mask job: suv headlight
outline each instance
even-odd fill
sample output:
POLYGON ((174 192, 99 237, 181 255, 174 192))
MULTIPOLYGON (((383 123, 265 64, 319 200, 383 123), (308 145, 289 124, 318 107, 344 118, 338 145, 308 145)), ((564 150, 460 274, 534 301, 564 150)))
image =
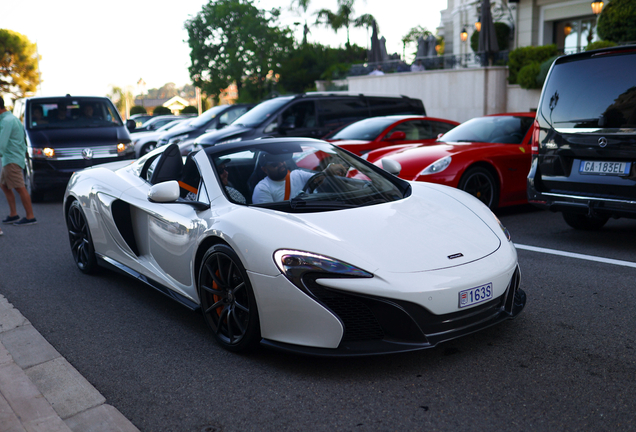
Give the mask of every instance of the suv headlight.
POLYGON ((421 171, 419 175, 423 175, 434 174, 438 173, 446 169, 450 164, 452 160, 451 156, 446 156, 434 162, 426 167, 425 169, 421 171))
POLYGON ((302 251, 290 250, 279 250, 274 253, 274 261, 282 273, 296 286, 303 291, 308 292, 302 281, 304 275, 310 273, 317 274, 318 276, 333 277, 358 278, 372 278, 372 274, 351 265, 335 259, 324 256, 302 251))

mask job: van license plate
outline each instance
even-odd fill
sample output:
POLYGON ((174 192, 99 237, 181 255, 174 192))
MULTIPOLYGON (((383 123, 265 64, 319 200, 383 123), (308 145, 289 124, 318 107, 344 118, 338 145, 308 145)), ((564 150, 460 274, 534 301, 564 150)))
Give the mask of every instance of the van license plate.
POLYGON ((619 162, 597 161, 581 161, 579 170, 580 174, 605 175, 610 175, 621 176, 630 174, 631 162, 619 162))
POLYGON ((477 287, 465 290, 459 292, 459 308, 462 308, 489 300, 493 298, 493 293, 492 282, 484 285, 477 287))

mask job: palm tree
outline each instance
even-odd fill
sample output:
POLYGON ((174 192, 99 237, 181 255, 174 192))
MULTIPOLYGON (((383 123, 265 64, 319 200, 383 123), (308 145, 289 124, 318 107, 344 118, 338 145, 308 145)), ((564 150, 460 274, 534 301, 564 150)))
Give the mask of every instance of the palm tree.
MULTIPOLYGON (((310 4, 310 0, 292 0, 290 7, 291 10, 294 11, 298 8, 302 9, 303 12, 302 15, 306 15, 310 4)), ((310 32, 306 17, 305 20, 303 32, 303 36, 302 45, 307 45, 307 34, 310 32)))
POLYGON ((353 7, 355 0, 337 0, 338 10, 334 12, 328 9, 321 9, 316 14, 317 18, 315 23, 331 27, 336 33, 340 28, 345 27, 347 31, 347 46, 350 46, 349 28, 354 21, 353 16, 354 12, 353 7))

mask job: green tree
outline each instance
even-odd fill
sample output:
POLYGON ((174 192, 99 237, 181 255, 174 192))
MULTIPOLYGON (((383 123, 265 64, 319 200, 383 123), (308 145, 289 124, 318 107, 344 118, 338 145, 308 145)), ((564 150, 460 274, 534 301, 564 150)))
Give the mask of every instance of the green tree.
POLYGON ((160 105, 156 107, 155 107, 153 111, 153 115, 167 115, 172 114, 171 110, 168 108, 160 105))
POLYGON ((185 109, 181 110, 181 114, 198 114, 198 110, 196 106, 195 106, 190 105, 183 108, 185 109))
POLYGON ((633 0, 611 0, 604 8, 598 19, 597 31, 599 36, 604 40, 620 42, 636 41, 636 26, 633 24, 636 23, 636 2, 633 0))
POLYGON ((345 28, 347 33, 347 39, 346 46, 350 46, 350 27, 370 27, 374 21, 374 17, 372 15, 368 14, 361 15, 360 17, 354 18, 354 6, 355 0, 337 0, 337 5, 338 7, 336 11, 332 11, 328 9, 320 9, 316 14, 316 24, 327 26, 332 28, 336 33, 340 28, 345 28))
POLYGON ((317 43, 313 44, 308 43, 293 50, 281 63, 279 85, 279 91, 287 93, 301 93, 307 91, 315 90, 315 80, 329 80, 341 78, 340 73, 346 73, 354 63, 362 63, 366 60, 367 52, 365 48, 354 45, 344 48, 332 48, 317 43))
POLYGON ((275 8, 268 12, 255 8, 253 0, 217 0, 207 3, 196 16, 185 23, 189 38, 191 64, 189 72, 195 86, 199 87, 210 96, 217 97, 222 90, 235 83, 240 97, 244 83, 248 82, 255 87, 255 100, 261 100, 265 94, 268 74, 278 72, 280 62, 294 45, 290 30, 286 28, 279 28, 277 24, 280 10, 275 8))
POLYGON ((130 115, 139 114, 147 114, 147 111, 145 107, 138 105, 136 105, 130 108, 130 115))
POLYGON ((40 57, 37 53, 37 49, 36 44, 30 42, 26 36, 11 30, 0 29, 0 63, 0 93, 10 94, 16 98, 20 98, 35 92, 40 82, 40 78, 38 68, 38 62, 40 57))
MULTIPOLYGON (((420 37, 426 38, 433 34, 429 30, 419 25, 414 27, 409 30, 407 34, 402 37, 403 47, 403 58, 405 58, 405 50, 407 45, 417 44, 420 37)), ((415 56, 417 53, 417 47, 414 54, 415 56)))
POLYGON ((130 89, 124 89, 120 87, 116 86, 111 86, 111 90, 108 95, 108 96, 113 102, 123 118, 127 118, 127 109, 130 110, 134 105, 134 98, 132 93, 130 89))
MULTIPOLYGON (((511 29, 507 24, 500 22, 495 22, 494 25, 496 37, 498 45, 500 51, 504 51, 508 49, 509 45, 511 29)), ((474 31, 471 37, 471 49, 476 53, 478 52, 479 42, 479 31, 474 31)))
MULTIPOLYGON (((290 10, 294 11, 300 15, 305 16, 307 15, 308 7, 309 9, 310 0, 292 0, 290 7, 290 10), (301 13, 296 9, 301 9, 303 13, 301 13)), ((307 36, 310 31, 308 22, 306 18, 304 20, 303 36, 302 45, 307 44, 307 36)))

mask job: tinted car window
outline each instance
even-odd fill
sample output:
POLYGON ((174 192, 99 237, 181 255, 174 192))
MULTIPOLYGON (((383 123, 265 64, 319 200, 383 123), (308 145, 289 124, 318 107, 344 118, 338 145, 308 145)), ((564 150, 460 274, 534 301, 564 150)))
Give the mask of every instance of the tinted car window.
POLYGON ((603 57, 596 56, 592 58, 573 62, 558 63, 554 66, 543 92, 541 115, 557 130, 565 128, 636 128, 636 73, 619 73, 615 71, 636 71, 636 55, 607 55, 603 57))
POLYGON ((493 116, 491 117, 482 117, 472 119, 457 126, 440 138, 440 142, 470 142, 501 143, 520 144, 533 122, 533 118, 529 117, 503 116, 493 116))
POLYGON ((318 121, 321 126, 328 130, 333 130, 344 125, 369 116, 368 106, 364 98, 351 97, 351 98, 326 99, 317 101, 318 105, 318 121))
POLYGON ((410 121, 404 122, 398 125, 387 134, 389 137, 393 132, 400 131, 405 132, 405 140, 412 140, 433 139, 437 137, 438 133, 436 133, 432 125, 432 122, 421 120, 410 121))
POLYGON ((205 125, 222 112, 228 107, 221 104, 221 106, 217 106, 210 109, 206 111, 196 118, 191 124, 192 127, 197 128, 202 127, 205 125))
POLYGON ((278 109, 287 103, 293 98, 289 97, 281 97, 262 102, 238 118, 234 123, 235 125, 252 126, 250 127, 256 126, 268 119, 277 112, 278 109))
POLYGON ((434 136, 436 137, 440 134, 444 134, 455 127, 456 127, 456 125, 442 122, 430 122, 434 136))
POLYGON ((414 101, 404 98, 393 98, 367 97, 371 116, 407 114, 422 114, 422 108, 415 105, 414 101))
POLYGON ((227 112, 223 113, 219 119, 219 124, 223 124, 228 125, 232 123, 239 117, 245 113, 249 109, 246 107, 241 107, 234 109, 229 109, 227 112))

